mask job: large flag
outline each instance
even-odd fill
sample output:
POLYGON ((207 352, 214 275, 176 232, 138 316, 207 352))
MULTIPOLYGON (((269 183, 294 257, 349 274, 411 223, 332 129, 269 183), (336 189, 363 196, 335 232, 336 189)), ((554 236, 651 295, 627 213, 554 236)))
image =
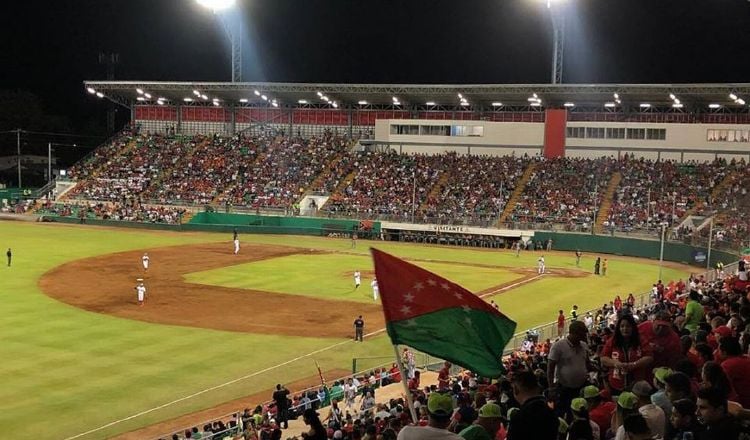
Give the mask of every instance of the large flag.
POLYGON ((502 352, 514 333, 516 326, 515 322, 466 289, 435 274, 376 249, 372 249, 376 275, 379 284, 388 334, 394 344, 404 344, 426 353, 449 361, 486 377, 496 377, 505 372, 501 360, 502 352))

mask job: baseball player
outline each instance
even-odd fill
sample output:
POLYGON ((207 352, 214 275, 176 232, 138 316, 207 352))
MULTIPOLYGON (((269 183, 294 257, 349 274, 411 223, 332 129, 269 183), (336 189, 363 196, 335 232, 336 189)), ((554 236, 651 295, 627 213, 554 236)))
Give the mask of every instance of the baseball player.
POLYGON ((139 284, 135 287, 135 289, 137 293, 138 302, 139 306, 143 306, 145 299, 146 291, 146 287, 144 286, 143 279, 139 278, 137 280, 139 284))
POLYGON ((543 255, 538 258, 538 274, 544 274, 545 272, 545 262, 544 257, 543 255))
POLYGON ((142 258, 142 264, 145 272, 149 271, 148 270, 149 264, 149 257, 147 253, 144 253, 143 257, 142 258))
POLYGON ((373 279, 371 282, 371 285, 373 296, 374 301, 377 301, 379 296, 379 289, 377 279, 373 279))
POLYGON ((361 282, 361 274, 359 270, 355 271, 353 277, 354 275, 355 290, 360 286, 361 282))
POLYGON ((234 248, 234 255, 236 255, 239 253, 240 249, 240 242, 236 235, 235 236, 234 240, 233 238, 234 248))

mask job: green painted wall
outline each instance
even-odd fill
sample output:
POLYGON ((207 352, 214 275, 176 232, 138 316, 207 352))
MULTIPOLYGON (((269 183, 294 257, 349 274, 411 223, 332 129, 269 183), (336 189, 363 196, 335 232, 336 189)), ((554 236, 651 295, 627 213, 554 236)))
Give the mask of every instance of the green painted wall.
MULTIPOLYGON (((542 232, 535 232, 534 240, 542 240, 553 239, 553 250, 574 251, 579 248, 582 252, 595 253, 604 253, 654 259, 659 259, 660 249, 660 241, 634 238, 568 233, 542 232)), ((707 253, 707 249, 702 247, 693 247, 686 244, 673 242, 666 242, 664 248, 664 260, 705 267, 707 262, 697 263, 693 256, 696 251, 707 253)), ((725 264, 737 260, 739 255, 712 249, 711 258, 711 268, 720 260, 725 264)))
MULTIPOLYGON (((283 234, 319 235, 327 235, 333 233, 350 233, 358 227, 360 221, 354 220, 296 217, 269 216, 219 213, 215 212, 202 212, 195 215, 188 224, 182 226, 186 230, 205 230, 229 232, 235 227, 241 232, 283 234)), ((380 234, 380 222, 374 222, 372 234, 380 234)))

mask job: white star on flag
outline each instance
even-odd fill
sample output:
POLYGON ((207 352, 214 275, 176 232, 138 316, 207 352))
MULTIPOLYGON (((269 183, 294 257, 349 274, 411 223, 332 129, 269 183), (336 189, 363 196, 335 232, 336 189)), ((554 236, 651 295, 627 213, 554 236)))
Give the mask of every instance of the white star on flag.
POLYGON ((405 305, 399 310, 404 314, 409 314, 411 311, 411 307, 405 305))
POLYGON ((433 278, 432 280, 431 278, 427 280, 427 283, 431 286, 436 286, 437 284, 437 283, 433 278))
POLYGON ((454 292, 454 295, 457 299, 461 300, 463 299, 463 295, 459 292, 454 292))
POLYGON ((410 319, 405 321, 404 325, 408 327, 413 327, 418 325, 414 319, 410 319))
POLYGON ((472 308, 471 307, 467 305, 463 305, 462 308, 464 311, 465 312, 467 313, 471 312, 472 308))
POLYGON ((414 289, 418 291, 424 288, 424 284, 420 282, 417 282, 413 287, 414 289))
POLYGON ((415 297, 412 293, 405 293, 403 297, 405 302, 413 302, 415 297))
POLYGON ((441 286, 444 290, 448 290, 450 289, 450 285, 446 283, 442 283, 441 286))

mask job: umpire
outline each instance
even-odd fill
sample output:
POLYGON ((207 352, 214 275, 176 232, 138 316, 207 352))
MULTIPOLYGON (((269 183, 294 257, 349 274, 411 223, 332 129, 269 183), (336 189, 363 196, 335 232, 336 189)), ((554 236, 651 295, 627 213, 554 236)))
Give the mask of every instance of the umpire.
POLYGON ((355 341, 358 341, 363 342, 363 338, 364 322, 362 318, 362 315, 358 315, 360 316, 354 321, 355 335, 355 341))

